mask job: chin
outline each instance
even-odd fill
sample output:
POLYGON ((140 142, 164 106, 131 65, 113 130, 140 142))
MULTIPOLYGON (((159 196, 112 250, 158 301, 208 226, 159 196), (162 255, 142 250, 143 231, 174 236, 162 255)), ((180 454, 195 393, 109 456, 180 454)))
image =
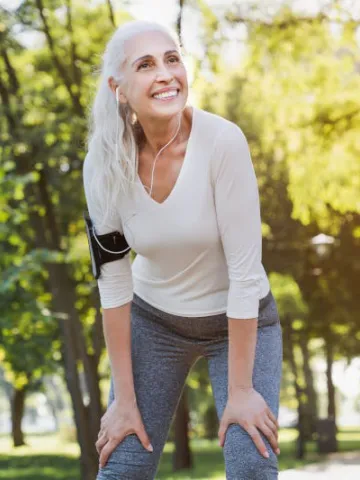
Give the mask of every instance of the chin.
POLYGON ((165 117, 173 116, 174 115, 178 114, 185 108, 186 104, 186 100, 182 99, 177 99, 177 101, 165 102, 164 101, 161 105, 160 101, 158 106, 153 104, 151 106, 152 116, 165 117))

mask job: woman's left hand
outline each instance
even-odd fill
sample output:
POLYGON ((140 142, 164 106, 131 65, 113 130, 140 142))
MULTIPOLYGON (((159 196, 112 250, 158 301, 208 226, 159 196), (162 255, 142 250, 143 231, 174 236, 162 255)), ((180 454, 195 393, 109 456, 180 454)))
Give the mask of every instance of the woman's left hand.
POLYGON ((280 453, 278 445, 278 423, 276 418, 261 395, 252 388, 248 389, 236 389, 230 394, 222 417, 218 433, 220 446, 224 447, 226 431, 230 424, 239 424, 245 429, 252 439, 259 451, 265 458, 269 458, 269 454, 259 432, 260 431, 266 436, 276 455, 280 453))

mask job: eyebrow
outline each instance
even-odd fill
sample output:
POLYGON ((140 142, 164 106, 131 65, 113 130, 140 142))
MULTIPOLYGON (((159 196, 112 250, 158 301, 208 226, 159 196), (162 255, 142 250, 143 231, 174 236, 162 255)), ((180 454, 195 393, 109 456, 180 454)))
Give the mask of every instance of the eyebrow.
MULTIPOLYGON (((144 60, 148 58, 152 58, 153 56, 151 54, 147 54, 141 57, 140 57, 133 62, 132 65, 133 66, 138 62, 142 60, 144 60)), ((164 56, 174 53, 180 54, 179 53, 176 49, 174 49, 172 50, 166 51, 164 54, 164 56)))

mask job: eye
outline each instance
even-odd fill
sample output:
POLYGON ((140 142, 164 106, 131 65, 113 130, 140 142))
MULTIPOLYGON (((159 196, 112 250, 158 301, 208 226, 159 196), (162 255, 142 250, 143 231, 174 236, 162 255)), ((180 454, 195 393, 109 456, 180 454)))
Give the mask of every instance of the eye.
POLYGON ((175 56, 170 56, 172 57, 169 57, 168 61, 171 63, 176 63, 180 61, 179 57, 175 56))
POLYGON ((146 69, 150 66, 150 62, 149 61, 145 61, 143 62, 139 65, 138 70, 142 69, 146 69))

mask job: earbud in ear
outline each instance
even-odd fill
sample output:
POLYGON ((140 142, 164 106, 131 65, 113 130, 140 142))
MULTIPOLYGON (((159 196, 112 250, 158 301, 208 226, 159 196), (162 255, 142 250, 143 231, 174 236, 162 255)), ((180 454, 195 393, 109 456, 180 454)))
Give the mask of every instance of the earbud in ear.
POLYGON ((115 91, 116 101, 119 102, 119 94, 120 96, 119 92, 119 88, 121 87, 117 86, 115 91))

